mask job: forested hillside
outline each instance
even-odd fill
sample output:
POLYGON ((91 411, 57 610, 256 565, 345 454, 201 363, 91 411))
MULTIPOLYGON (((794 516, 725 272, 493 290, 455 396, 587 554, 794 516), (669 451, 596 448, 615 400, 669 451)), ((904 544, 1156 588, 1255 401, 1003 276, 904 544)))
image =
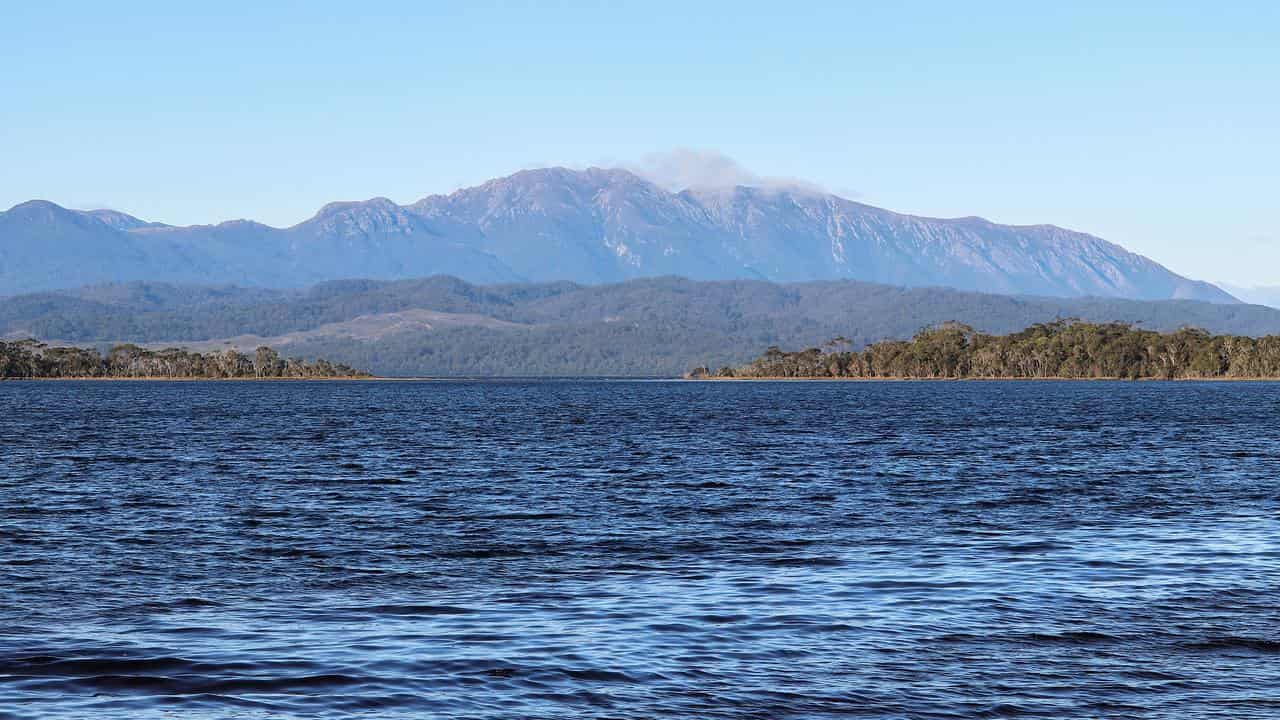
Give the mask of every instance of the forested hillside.
POLYGON ((326 357, 385 375, 678 375, 696 365, 743 364, 766 346, 805 347, 835 336, 847 337, 856 349, 879 340, 909 338, 922 328, 953 319, 989 333, 1006 333, 1059 318, 1128 323, 1158 331, 1195 325, 1214 333, 1249 336, 1280 334, 1280 311, 1258 306, 1182 301, 1143 302, 1116 299, 1016 297, 933 288, 905 288, 852 281, 777 284, 760 281, 694 281, 677 278, 644 279, 606 285, 583 286, 572 283, 473 285, 448 276, 399 281, 340 281, 289 291, 138 283, 21 296, 0 300, 0 336, 99 346, 122 342, 197 345, 206 350, 231 347, 247 352, 266 344, 301 357, 326 357))
POLYGON ((923 330, 910 339, 877 342, 860 351, 849 350, 845 338, 836 338, 822 346, 789 353, 773 346, 750 364, 711 371, 704 367, 693 370, 690 377, 747 378, 881 378, 956 379, 974 378, 1167 379, 1280 379, 1280 335, 1260 338, 1217 335, 1190 327, 1166 334, 1117 323, 1097 324, 1062 320, 1038 324, 1018 332, 999 336, 978 332, 964 324, 948 323, 923 330))

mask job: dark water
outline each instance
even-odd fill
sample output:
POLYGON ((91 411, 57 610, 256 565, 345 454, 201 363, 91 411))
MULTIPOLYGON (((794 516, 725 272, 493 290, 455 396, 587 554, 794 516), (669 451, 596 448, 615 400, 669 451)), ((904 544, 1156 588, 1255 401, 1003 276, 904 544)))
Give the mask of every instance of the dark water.
POLYGON ((19 718, 391 717, 544 718, 1095 717, 1276 718, 1280 708, 1280 384, 967 383, 493 383, 0 383, 0 716, 19 718))

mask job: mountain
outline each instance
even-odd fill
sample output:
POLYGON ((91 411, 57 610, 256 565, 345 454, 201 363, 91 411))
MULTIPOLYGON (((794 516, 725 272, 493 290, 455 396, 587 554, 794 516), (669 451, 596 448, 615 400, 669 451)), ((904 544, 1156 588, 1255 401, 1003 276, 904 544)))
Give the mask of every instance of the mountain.
POLYGON ((83 215, 92 217, 111 227, 121 230, 132 230, 147 227, 170 227, 160 223, 148 222, 119 211, 107 209, 96 209, 98 210, 76 211, 83 215))
POLYGON ((1232 295, 1246 302, 1280 309, 1280 286, 1253 286, 1249 287, 1239 286, 1219 282, 1217 285, 1232 295))
POLYGON ((776 192, 740 187, 729 191, 686 193, 712 214, 717 226, 732 230, 732 245, 743 264, 770 278, 798 279, 844 277, 908 286, 941 286, 1014 294, 1119 297, 1139 299, 1197 299, 1228 303, 1234 299, 1211 284, 1184 279, 1148 259, 1093 236, 1049 225, 1007 226, 974 217, 947 220, 904 215, 828 195, 776 192))
POLYGON ((771 278, 737 262, 729 251, 729 236, 713 222, 705 210, 685 196, 672 194, 627 171, 594 168, 582 171, 554 168, 524 171, 446 196, 431 196, 408 206, 434 226, 504 260, 527 281, 613 282, 643 276, 679 275, 695 279, 751 278, 789 280, 802 278, 771 278))
POLYGON ((50 202, 36 200, 23 203, 0 215, 0 295, 25 289, 66 287, 108 280, 146 279, 173 262, 165 248, 152 247, 137 235, 114 228, 93 215, 68 210, 50 202))
POLYGON ((273 290, 146 283, 131 283, 22 295, 0 302, 0 338, 36 337, 51 342, 99 345, 127 341, 159 346, 184 345, 201 351, 234 346, 249 351, 264 343, 297 356, 329 358, 389 375, 675 375, 697 365, 712 367, 745 362, 770 345, 799 349, 842 335, 858 347, 883 339, 909 337, 923 327, 952 319, 990 333, 1008 333, 1038 322, 1074 317, 1097 322, 1122 321, 1157 330, 1173 330, 1188 324, 1217 333, 1248 335, 1280 334, 1280 310, 1251 305, 1181 300, 1137 301, 1123 299, 1022 297, 935 288, 905 288, 847 280, 784 284, 748 280, 698 281, 669 277, 590 285, 567 283, 473 285, 456 278, 441 276, 397 281, 336 281, 301 289, 273 290))
POLYGON ((397 278, 439 274, 462 275, 481 281, 513 281, 521 278, 496 257, 460 240, 437 231, 425 219, 385 198, 377 198, 363 202, 331 203, 310 219, 285 231, 287 244, 280 252, 287 257, 291 281, 275 284, 286 286, 343 278, 397 278))
POLYGON ((938 219, 899 214, 815 191, 747 188, 669 192, 625 170, 549 168, 522 172, 449 194, 430 196, 404 207, 384 198, 328 204, 312 218, 285 229, 239 219, 210 226, 173 227, 110 211, 74 212, 37 200, 0 213, 0 295, 96 283, 141 280, 293 287, 342 278, 393 279, 446 273, 479 283, 570 281, 592 284, 671 274, 701 280, 758 279, 789 282, 838 279, 1068 297, 1088 296, 1237 302, 1219 287, 1181 277, 1154 262, 1094 236, 1047 225, 1007 227, 978 218, 938 219))

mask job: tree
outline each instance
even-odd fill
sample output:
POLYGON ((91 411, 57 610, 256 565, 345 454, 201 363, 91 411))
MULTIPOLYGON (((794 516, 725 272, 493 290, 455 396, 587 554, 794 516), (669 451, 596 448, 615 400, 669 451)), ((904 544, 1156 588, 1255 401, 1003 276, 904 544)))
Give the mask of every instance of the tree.
POLYGON ((277 352, 273 348, 262 346, 256 349, 253 363, 256 377, 260 378, 271 377, 279 377, 284 367, 277 352))

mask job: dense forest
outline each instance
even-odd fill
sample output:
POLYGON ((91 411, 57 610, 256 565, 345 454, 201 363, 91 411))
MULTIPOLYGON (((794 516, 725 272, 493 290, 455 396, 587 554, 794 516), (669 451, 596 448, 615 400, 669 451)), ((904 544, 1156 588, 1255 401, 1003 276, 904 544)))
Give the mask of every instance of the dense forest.
MULTIPOLYGON (((965 322, 987 332, 1005 333, 1057 318, 1073 317, 1096 322, 1122 321, 1169 332, 1187 324, 1214 332, 1247 335, 1280 334, 1280 310, 1252 305, 1215 304, 1189 300, 1141 301, 1106 298, 1019 297, 936 288, 907 288, 854 281, 777 284, 761 281, 695 281, 667 276, 590 287, 568 283, 475 285, 447 276, 397 281, 352 280, 329 282, 298 290, 137 283, 117 284, 0 298, 0 337, 29 337, 73 343, 114 342, 144 343, 202 341, 243 335, 276 336, 364 316, 415 309, 476 314, 526 326, 571 325, 619 320, 658 326, 684 321, 713 332, 764 331, 799 326, 802 331, 835 330, 808 343, 839 333, 856 341, 908 336, 920 327, 950 320, 965 322)), ((806 342, 778 336, 778 344, 806 342)))
POLYGON ((1172 331, 1184 325, 1202 327, 1213 333, 1254 336, 1280 334, 1280 310, 1257 306, 1183 301, 1148 302, 1099 298, 1014 297, 937 288, 906 288, 852 281, 780 284, 757 281, 694 281, 666 276, 590 287, 571 283, 475 285, 448 276, 396 281, 351 280, 325 283, 304 289, 277 290, 142 283, 107 285, 0 299, 0 337, 34 337, 55 345, 93 345, 103 351, 119 342, 181 345, 220 350, 230 343, 246 354, 263 344, 303 357, 324 357, 386 376, 539 376, 558 375, 677 376, 696 365, 717 367, 746 363, 767 346, 806 347, 837 335, 850 339, 849 351, 888 339, 908 338, 920 328, 953 319, 986 333, 1001 334, 1068 316, 1094 322, 1122 321, 1155 331, 1172 331), (378 326, 378 317, 414 309, 452 314, 455 320, 416 325, 385 323, 392 330, 369 333, 361 323, 378 326), (333 328, 335 323, 355 323, 361 327, 333 328))
POLYGON ((0 342, 0 379, 27 378, 185 378, 240 379, 364 377, 368 375, 350 367, 320 359, 310 362, 281 356, 273 348, 261 347, 251 356, 231 350, 202 354, 176 348, 155 351, 128 344, 114 346, 106 355, 90 349, 74 347, 50 347, 31 339, 13 342, 0 342))
POLYGON ((905 378, 938 379, 984 378, 1177 379, 1246 378, 1280 378, 1280 336, 1254 337, 1212 335, 1203 330, 1187 327, 1168 334, 1139 329, 1123 323, 1096 324, 1070 320, 1036 324, 1020 332, 999 336, 982 333, 961 323, 947 323, 920 331, 910 341, 885 341, 872 344, 860 351, 849 350, 844 337, 829 341, 824 347, 788 352, 772 346, 757 360, 738 368, 724 367, 714 372, 697 367, 688 377, 761 378, 905 378))

